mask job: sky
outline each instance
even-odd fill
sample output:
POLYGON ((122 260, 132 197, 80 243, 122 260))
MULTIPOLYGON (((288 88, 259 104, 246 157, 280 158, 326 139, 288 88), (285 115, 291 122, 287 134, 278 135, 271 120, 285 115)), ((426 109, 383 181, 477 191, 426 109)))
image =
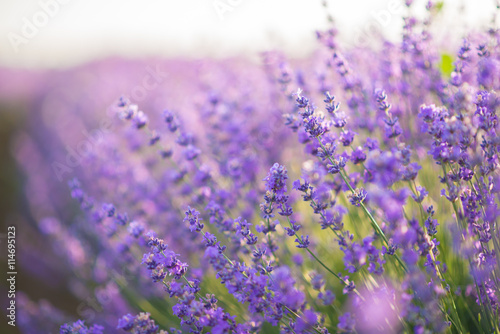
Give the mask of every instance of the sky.
MULTIPOLYGON (((252 55, 265 50, 280 49, 296 57, 305 56, 317 47, 314 31, 328 27, 327 14, 333 17, 341 39, 348 45, 369 36, 375 30, 379 30, 391 38, 397 38, 401 27, 401 15, 406 13, 402 0, 327 0, 328 8, 322 6, 322 0, 82 0, 0 0, 0 66, 22 68, 51 67, 66 67, 110 56, 133 57, 228 57, 236 55, 252 55)), ((460 36, 461 32, 470 27, 483 27, 489 23, 493 14, 495 0, 445 0, 443 12, 435 32, 444 36, 452 32, 454 36, 460 36)), ((417 0, 414 7, 423 8, 424 1, 417 0)))

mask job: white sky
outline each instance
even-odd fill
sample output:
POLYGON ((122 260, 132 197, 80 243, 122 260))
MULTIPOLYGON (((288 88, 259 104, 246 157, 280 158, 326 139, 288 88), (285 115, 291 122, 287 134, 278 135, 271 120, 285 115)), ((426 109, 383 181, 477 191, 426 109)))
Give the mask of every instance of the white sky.
MULTIPOLYGON (((313 31, 327 27, 325 11, 320 0, 90 0, 0 0, 0 66, 17 67, 45 67, 68 66, 107 56, 145 57, 149 56, 188 57, 212 56, 223 57, 239 54, 253 55, 257 52, 272 49, 282 49, 296 57, 305 55, 317 46, 313 31), (59 3, 52 17, 44 13, 43 4, 59 3), (226 4, 232 10, 219 15, 214 4, 226 4), (34 33, 25 27, 32 24, 38 24, 34 33), (11 40, 19 37, 21 42, 16 47, 11 40)), ((383 25, 374 18, 373 13, 390 13, 391 3, 403 3, 403 0, 328 0, 329 11, 336 21, 341 36, 348 43, 364 29, 376 26, 391 36, 397 36, 401 23, 400 16, 393 15, 382 17, 383 25)), ((460 38, 467 27, 485 26, 492 17, 495 0, 447 0, 445 4, 445 11, 439 33, 452 33, 460 38)), ((422 0, 415 3, 426 3, 422 0)))

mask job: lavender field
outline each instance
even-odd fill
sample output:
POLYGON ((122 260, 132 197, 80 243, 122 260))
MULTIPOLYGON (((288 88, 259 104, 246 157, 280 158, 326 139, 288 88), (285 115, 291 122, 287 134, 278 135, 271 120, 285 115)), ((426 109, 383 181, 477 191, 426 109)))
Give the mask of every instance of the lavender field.
POLYGON ((412 1, 405 1, 405 14, 397 20, 403 28, 396 41, 375 34, 363 43, 344 43, 337 37, 341 28, 334 24, 310 37, 317 49, 310 56, 297 58, 273 49, 253 57, 203 58, 196 59, 151 57, 143 59, 107 58, 64 69, 14 69, 0 66, 0 203, 2 271, 2 333, 128 333, 141 334, 192 333, 500 333, 500 141, 497 111, 500 107, 500 33, 494 11, 488 29, 472 29, 453 40, 432 35, 443 4, 429 1, 420 15, 413 15, 412 1))

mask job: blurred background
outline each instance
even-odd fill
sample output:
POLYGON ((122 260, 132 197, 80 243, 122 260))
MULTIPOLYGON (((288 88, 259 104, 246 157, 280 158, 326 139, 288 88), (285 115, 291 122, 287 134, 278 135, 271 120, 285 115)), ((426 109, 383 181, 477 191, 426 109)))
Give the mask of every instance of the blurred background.
MULTIPOLYGON (((303 57, 311 53, 316 47, 313 32, 328 27, 328 14, 333 18, 343 41, 347 43, 356 43, 378 30, 394 39, 401 30, 401 16, 404 12, 404 1, 394 0, 360 0, 352 1, 326 0, 327 10, 321 0, 312 1, 216 0, 171 1, 159 0, 136 1, 130 0, 111 0, 104 2, 96 0, 49 0, 27 1, 3 0, 0 4, 0 28, 1 42, 0 65, 5 67, 28 68, 48 68, 68 67, 94 60, 112 56, 132 58, 153 56, 198 58, 208 56, 221 58, 238 55, 253 57, 256 52, 277 49, 298 57, 303 57)), ((441 35, 453 31, 455 37, 472 26, 488 26, 495 4, 495 0, 449 0, 442 3, 446 8, 442 13, 439 24, 443 27, 441 35)), ((415 1, 415 7, 424 11, 426 1, 415 1)))
MULTIPOLYGON (((15 225, 17 229, 17 291, 24 291, 36 304, 34 308, 46 307, 44 300, 59 308, 75 314, 81 301, 72 294, 58 263, 38 261, 37 252, 47 252, 46 259, 56 259, 57 248, 47 247, 49 240, 37 224, 39 220, 58 209, 46 207, 44 199, 59 201, 59 189, 66 189, 65 182, 60 182, 38 162, 44 158, 43 143, 56 140, 70 146, 83 138, 84 134, 68 135, 80 120, 72 117, 78 112, 82 115, 87 109, 104 113, 107 107, 119 96, 125 93, 140 101, 146 97, 140 85, 146 76, 158 84, 153 89, 156 95, 161 95, 161 87, 176 83, 185 93, 194 78, 207 75, 205 61, 221 65, 228 59, 246 64, 259 64, 262 51, 279 50, 292 59, 305 59, 318 48, 314 31, 328 29, 334 23, 344 48, 369 46, 372 37, 382 35, 394 40, 399 37, 405 12, 404 1, 388 0, 325 1, 203 0, 184 1, 154 0, 137 1, 127 0, 50 0, 28 1, 2 0, 0 6, 0 244, 2 279, 0 285, 0 299, 3 313, 6 306, 6 226, 15 225), (28 181, 27 174, 51 175, 43 186, 33 180, 28 181), (34 274, 43 272, 48 279, 41 282, 34 274), (77 106, 78 110, 68 111, 68 105, 77 106)), ((490 25, 496 2, 492 0, 442 1, 442 8, 432 29, 436 39, 446 40, 441 51, 454 52, 457 40, 472 28, 484 29, 490 25)), ((175 95, 175 91, 164 94, 181 106, 188 97, 175 95)), ((0 323, 0 333, 14 333, 3 317, 0 323)), ((63 159, 67 151, 61 150, 59 158, 63 159)), ((425 5, 413 6, 423 10, 425 5)))

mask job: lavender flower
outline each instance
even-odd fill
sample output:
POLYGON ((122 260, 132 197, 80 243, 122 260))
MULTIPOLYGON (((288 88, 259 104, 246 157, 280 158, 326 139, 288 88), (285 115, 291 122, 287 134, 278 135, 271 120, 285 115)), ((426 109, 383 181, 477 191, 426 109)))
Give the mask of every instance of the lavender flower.
MULTIPOLYGON (((24 203, 13 205, 17 231, 15 244, 9 241, 9 252, 15 248, 15 269, 35 279, 41 290, 55 292, 45 296, 16 290, 16 326, 26 333, 168 333, 255 333, 280 330, 284 333, 372 333, 376 332, 455 333, 494 333, 499 327, 499 160, 500 31, 493 26, 485 31, 466 32, 467 38, 458 43, 434 36, 432 27, 440 23, 440 3, 405 1, 410 10, 402 21, 401 39, 388 41, 381 35, 371 35, 363 46, 344 47, 334 27, 316 33, 320 49, 303 59, 289 60, 283 52, 265 52, 260 65, 239 57, 223 60, 161 60, 155 69, 141 61, 115 60, 112 67, 101 63, 50 73, 0 69, 9 85, 0 85, 1 104, 22 110, 23 130, 9 116, 7 142, 14 143, 11 156, 2 156, 5 172, 20 167, 24 186, 11 188, 24 203), (63 295, 80 307, 75 311, 99 325, 70 320, 75 310, 57 309, 63 295), (130 98, 122 96, 108 107, 124 87, 133 87, 130 98), (136 68, 146 67, 147 75, 138 87, 136 68), (141 88, 154 87, 136 103, 141 88), (18 233, 30 221, 29 233, 18 233), (454 55, 443 52, 455 48, 454 55), (30 240, 37 234, 40 242, 30 240)), ((8 190, 15 177, 1 174, 8 190)))
POLYGON ((60 327, 60 334, 103 334, 104 332, 104 327, 98 325, 94 325, 89 328, 89 327, 85 326, 84 322, 82 320, 78 320, 72 324, 66 324, 60 327))

